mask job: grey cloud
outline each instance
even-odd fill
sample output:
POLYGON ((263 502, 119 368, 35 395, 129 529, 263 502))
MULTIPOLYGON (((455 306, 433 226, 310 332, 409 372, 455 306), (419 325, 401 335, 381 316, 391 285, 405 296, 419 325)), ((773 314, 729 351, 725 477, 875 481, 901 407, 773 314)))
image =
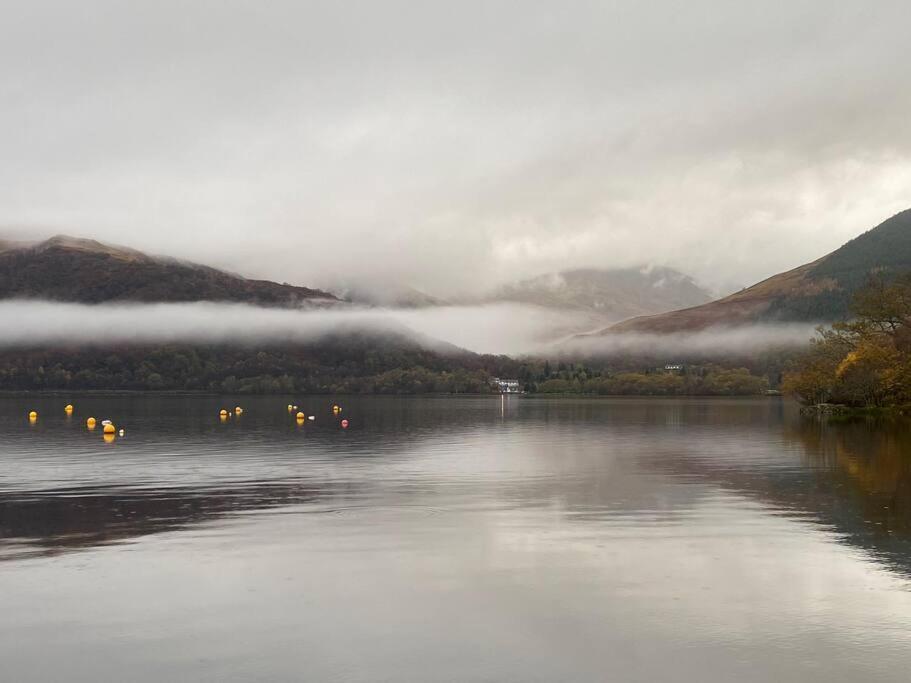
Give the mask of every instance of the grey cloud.
POLYGON ((397 279, 442 295, 562 268, 667 263, 712 284, 750 281, 815 258, 911 203, 911 63, 905 58, 907 2, 736 3, 701 0, 687 3, 589 2, 47 2, 9 3, 0 26, 0 231, 20 237, 73 233, 208 262, 252 275, 317 286, 352 271, 362 279, 397 279))

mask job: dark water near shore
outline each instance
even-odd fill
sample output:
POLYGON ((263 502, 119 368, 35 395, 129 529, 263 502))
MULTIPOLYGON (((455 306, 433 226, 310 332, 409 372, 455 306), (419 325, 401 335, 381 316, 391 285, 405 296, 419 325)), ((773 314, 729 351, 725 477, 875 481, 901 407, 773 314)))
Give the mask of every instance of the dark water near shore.
POLYGON ((613 681, 907 681, 911 671, 911 431, 904 425, 825 425, 801 421, 794 406, 777 400, 602 400, 341 398, 350 429, 341 431, 325 398, 303 399, 300 406, 318 419, 298 428, 281 398, 230 398, 74 397, 75 416, 65 419, 62 398, 0 398, 0 680, 613 681), (127 434, 109 444, 83 426, 87 415, 113 419, 127 434), (216 410, 240 402, 245 414, 221 424, 216 410), (41 413, 35 426, 24 418, 32 407, 41 413))

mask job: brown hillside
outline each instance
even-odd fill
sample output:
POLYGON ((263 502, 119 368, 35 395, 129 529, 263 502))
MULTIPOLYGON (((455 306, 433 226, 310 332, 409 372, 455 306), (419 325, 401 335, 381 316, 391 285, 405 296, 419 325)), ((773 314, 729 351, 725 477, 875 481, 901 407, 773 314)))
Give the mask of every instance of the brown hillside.
POLYGON ((161 302, 179 302, 202 301, 246 303, 265 306, 306 307, 339 303, 337 298, 323 291, 262 280, 253 280, 205 266, 166 258, 153 257, 133 249, 103 244, 97 241, 63 236, 58 236, 37 244, 0 243, 0 298, 27 298, 86 303, 98 303, 110 301, 161 302))
POLYGON ((824 259, 819 260, 769 278, 753 286, 724 298, 698 306, 656 315, 633 318, 608 328, 612 332, 636 332, 663 333, 700 330, 716 326, 734 326, 754 322, 762 317, 776 301, 782 298, 808 296, 832 289, 836 284, 830 280, 814 280, 809 277, 810 272, 824 259))

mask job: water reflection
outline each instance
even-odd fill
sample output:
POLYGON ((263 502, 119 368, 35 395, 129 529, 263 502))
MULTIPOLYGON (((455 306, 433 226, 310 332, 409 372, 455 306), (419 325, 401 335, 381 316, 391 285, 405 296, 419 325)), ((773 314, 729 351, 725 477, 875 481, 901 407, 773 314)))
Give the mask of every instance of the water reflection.
POLYGON ((75 488, 36 492, 30 495, 14 494, 0 494, 0 561, 21 559, 29 556, 50 555, 64 551, 122 542, 150 534, 177 530, 210 521, 226 514, 285 505, 297 505, 317 502, 326 493, 305 482, 286 481, 269 483, 251 482, 245 485, 211 489, 199 488, 105 489, 75 488))
MULTIPOLYGON (((220 399, 133 398, 131 405, 91 406, 99 414, 120 412, 140 428, 135 439, 122 442, 118 456, 103 455, 66 416, 62 426, 43 418, 38 440, 8 416, 22 411, 22 403, 6 399, 5 448, 6 472, 0 492, 0 561, 108 544, 211 521, 227 514, 279 507, 369 501, 371 495, 409 500, 438 496, 442 502, 471 502, 532 508, 557 504, 568 519, 582 521, 626 517, 641 525, 651 517, 669 523, 720 488, 745 495, 792 516, 833 528, 845 542, 867 550, 898 570, 911 573, 911 428, 901 423, 828 424, 802 420, 782 401, 544 401, 513 399, 446 401, 348 399, 360 436, 339 435, 327 418, 302 437, 278 409, 286 399, 253 399, 244 422, 220 426, 213 417, 220 399), (456 452, 473 454, 468 468, 456 452), (704 486, 680 486, 681 477, 704 486)), ((304 408, 317 412, 325 398, 304 408)))
POLYGON ((293 401, 318 420, 301 428, 287 415, 287 397, 243 399, 244 417, 220 423, 217 410, 236 398, 81 397, 71 422, 58 409, 68 398, 0 399, 0 657, 6 678, 112 680, 129 670, 131 680, 428 680, 428 671, 450 680, 816 681, 903 680, 911 659, 908 429, 900 425, 825 425, 801 421, 792 405, 779 401, 663 400, 338 399, 353 426, 343 431, 332 418, 330 397, 293 401), (81 426, 87 411, 127 424, 127 437, 108 445, 81 426), (34 403, 42 415, 32 428, 22 417, 34 403))
POLYGON ((830 424, 813 421, 801 421, 787 433, 798 440, 803 449, 805 461, 816 474, 816 483, 806 498, 820 518, 836 527, 847 542, 865 548, 893 567, 911 575, 911 428, 905 421, 881 421, 859 420, 854 422, 830 424))

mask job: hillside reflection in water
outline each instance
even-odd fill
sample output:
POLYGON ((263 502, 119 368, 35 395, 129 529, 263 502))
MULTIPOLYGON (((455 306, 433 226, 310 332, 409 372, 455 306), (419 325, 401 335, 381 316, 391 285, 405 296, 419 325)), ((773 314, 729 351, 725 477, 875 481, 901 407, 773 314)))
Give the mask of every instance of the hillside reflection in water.
POLYGON ((782 680, 900 680, 911 661, 911 431, 905 424, 823 424, 800 420, 793 405, 777 400, 606 400, 341 398, 351 429, 341 431, 324 398, 307 399, 301 408, 318 419, 299 428, 286 412, 287 397, 230 398, 77 397, 77 416, 64 418, 61 398, 0 398, 0 577, 7 589, 0 600, 0 653, 16 680, 66 677, 85 680, 110 677, 119 665, 137 666, 135 680, 156 680, 163 669, 179 679, 263 679, 424 680, 427 668, 450 680, 682 680, 782 680), (108 445, 82 425, 89 413, 126 425, 127 436, 108 445), (66 670, 37 655, 50 645, 71 658, 66 670), (244 416, 220 423, 217 410, 240 401, 244 416), (34 427, 22 418, 33 407, 42 415, 34 427))

